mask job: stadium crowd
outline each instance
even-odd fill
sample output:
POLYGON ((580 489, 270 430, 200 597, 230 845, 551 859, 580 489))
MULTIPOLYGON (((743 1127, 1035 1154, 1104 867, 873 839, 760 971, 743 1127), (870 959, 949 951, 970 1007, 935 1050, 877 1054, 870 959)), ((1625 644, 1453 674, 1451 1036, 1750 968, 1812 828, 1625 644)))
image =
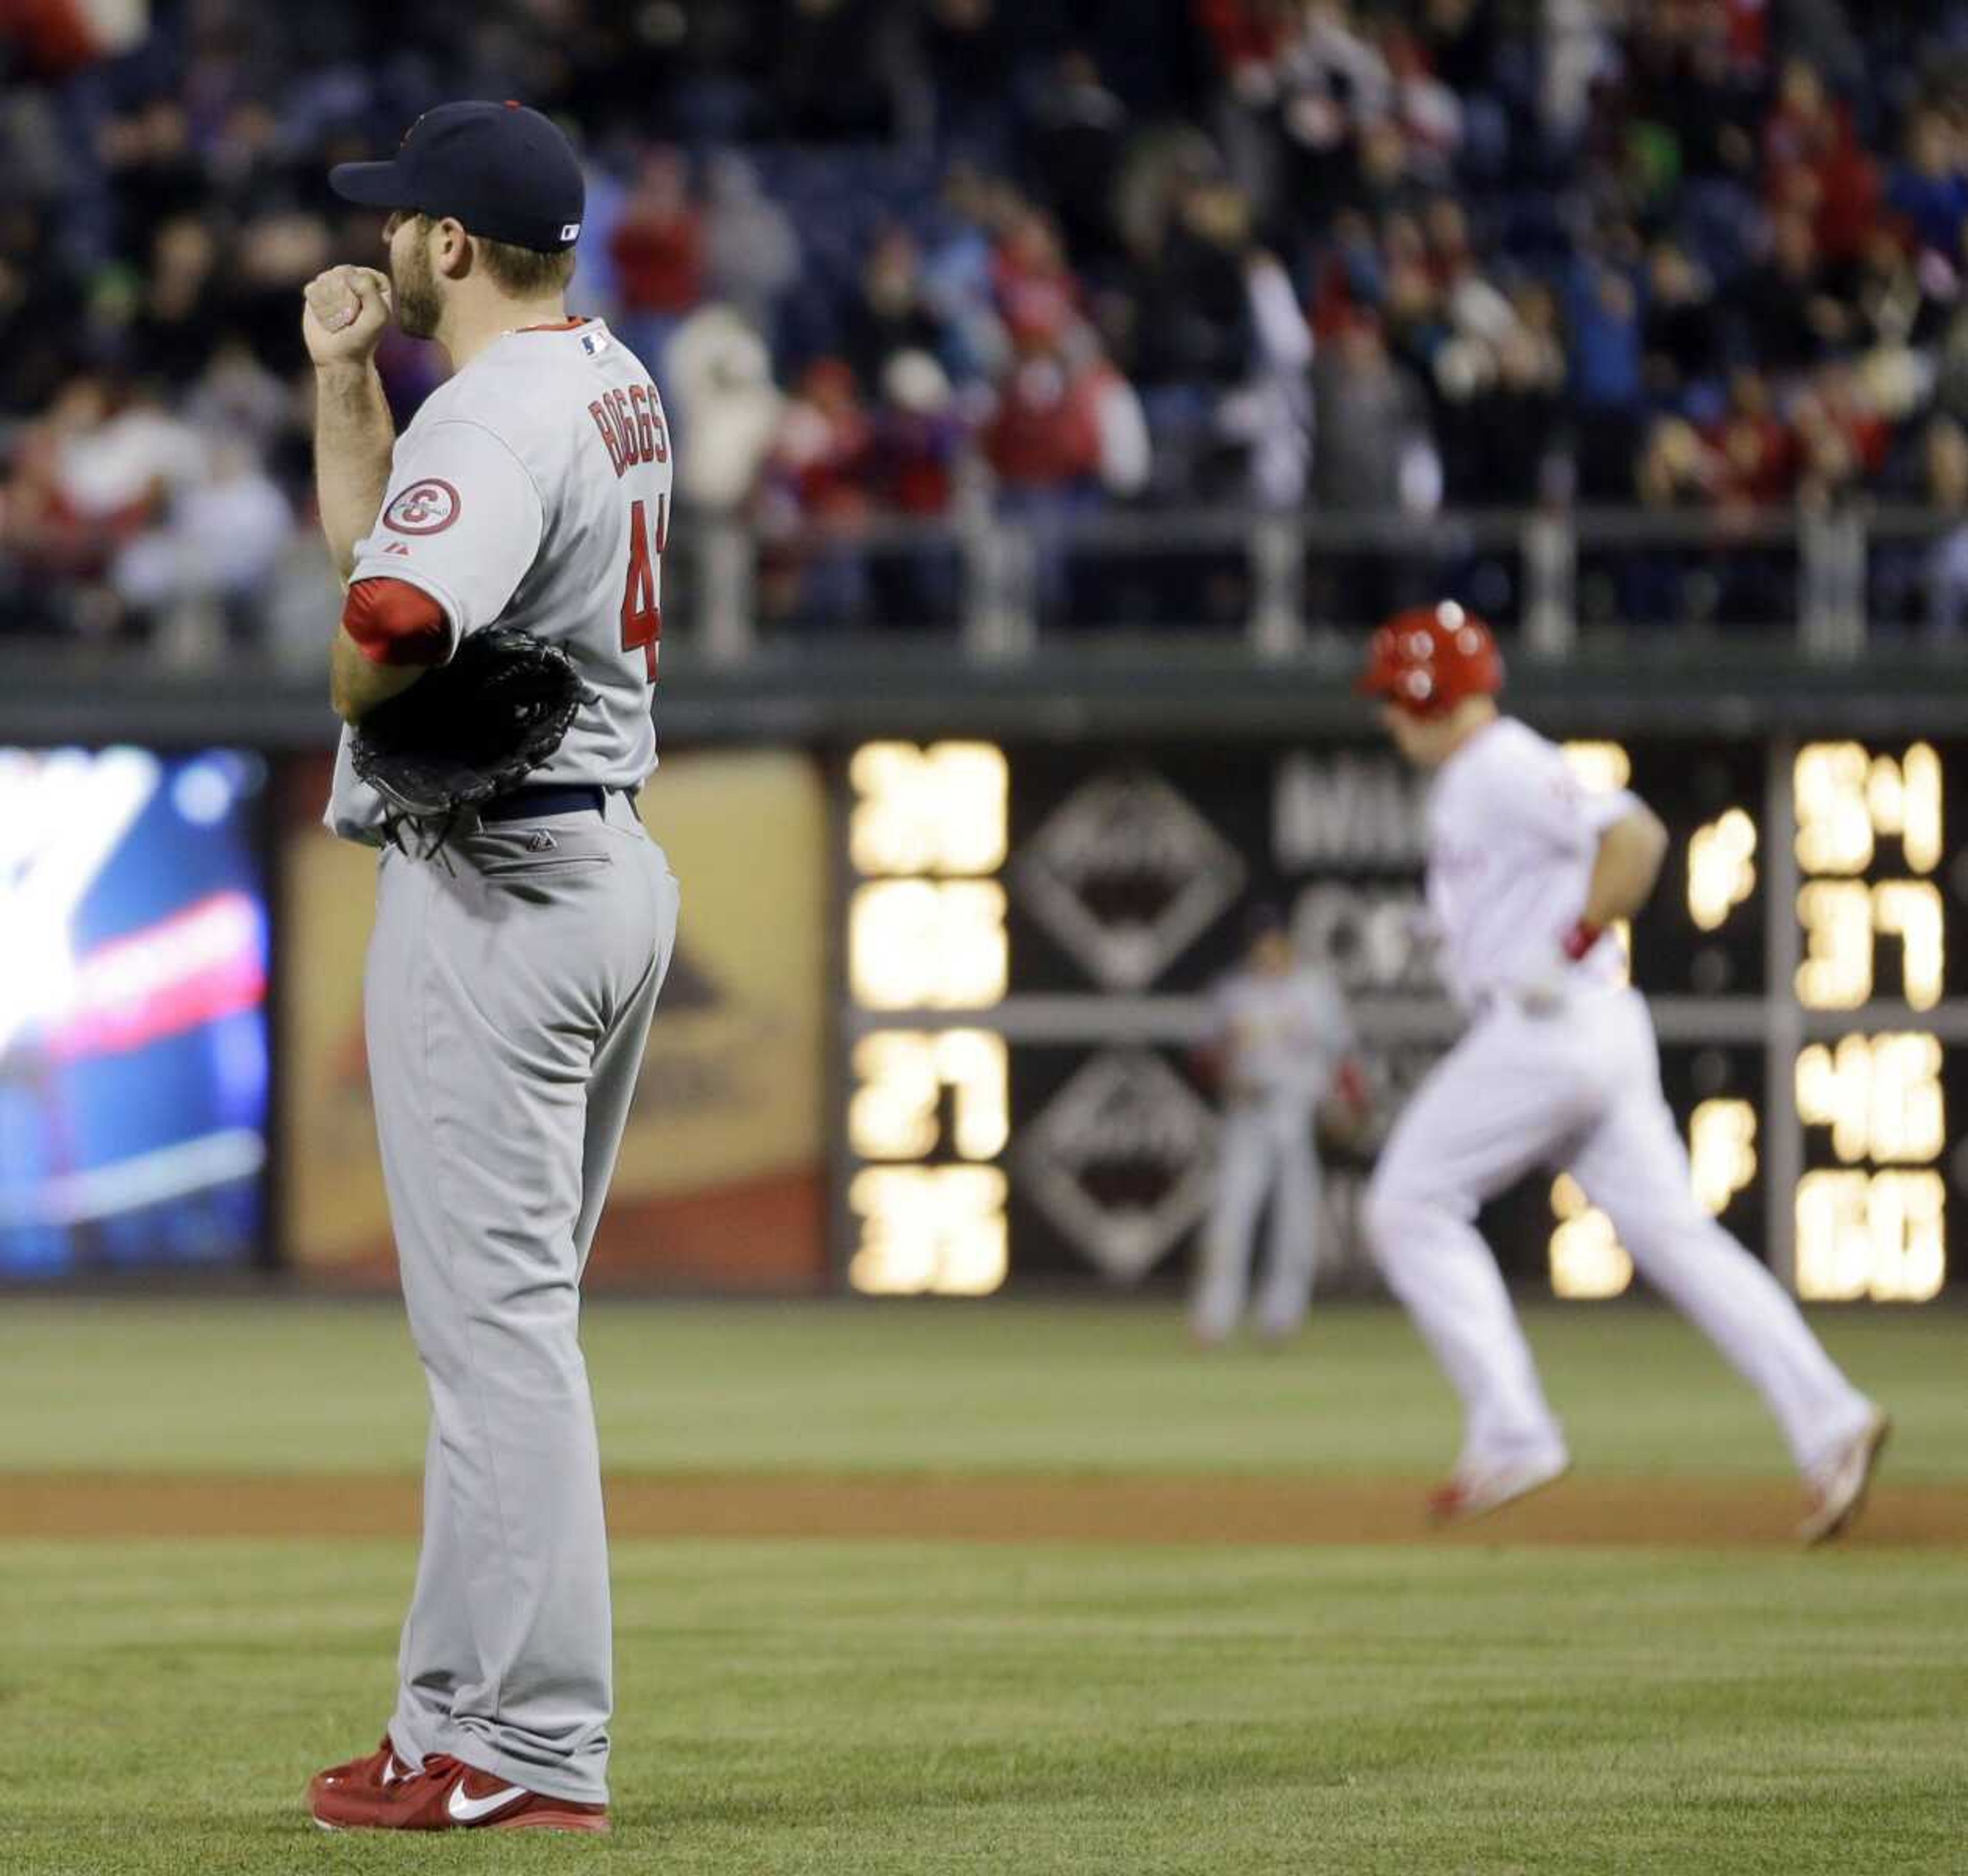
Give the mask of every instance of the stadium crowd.
MULTIPOLYGON (((1042 602, 1076 613, 1066 531, 1082 515, 1229 509, 1340 517, 1539 505, 1698 510, 1717 524, 1867 498, 1936 510, 1941 522, 1879 577, 1928 631, 1957 631, 1968 614, 1968 34, 1960 8, 1895 0, 503 0, 286 10, 240 0, 180 0, 138 50, 57 79, 15 70, 0 102, 0 616, 10 632, 149 633, 191 606, 243 637, 319 614, 298 289, 324 264, 377 257, 377 222, 329 196, 329 165, 387 149, 420 109, 448 96, 518 96, 561 115, 583 141, 591 180, 575 307, 607 316, 655 368, 680 436, 680 491, 696 514, 742 517, 769 540, 756 599, 768 620, 947 618, 956 604, 953 554, 863 551, 894 523, 989 508, 1028 526, 1042 602)), ((428 346, 393 337, 381 365, 400 422, 442 368, 428 346)), ((1691 604, 1672 556, 1627 565, 1621 603, 1639 614, 1691 604)), ((1748 552, 1717 614, 1752 622, 1795 601, 1748 552)), ((1193 610, 1236 614, 1242 599, 1202 580, 1193 610)))

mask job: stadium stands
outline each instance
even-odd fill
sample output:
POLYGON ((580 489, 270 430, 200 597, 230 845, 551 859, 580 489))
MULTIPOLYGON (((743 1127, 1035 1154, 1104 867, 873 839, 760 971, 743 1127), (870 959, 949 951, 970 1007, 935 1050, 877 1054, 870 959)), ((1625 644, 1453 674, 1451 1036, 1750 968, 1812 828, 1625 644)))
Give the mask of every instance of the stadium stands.
MULTIPOLYGON (((140 47, 60 78, 17 70, 0 105, 0 630, 34 633, 277 645, 317 604, 297 289, 322 264, 374 255, 375 225, 328 196, 329 163, 389 146, 417 110, 452 95, 520 96, 561 115, 584 139, 592 178, 578 305, 609 316, 657 367, 679 430, 685 490, 700 520, 742 525, 754 561, 743 603, 766 630, 948 625, 973 603, 987 530, 1015 523, 1024 601, 1049 624, 1242 627, 1264 601, 1259 522, 1287 523, 1291 575, 1270 597, 1342 624, 1445 584, 1513 621, 1534 609, 1523 517, 1567 518, 1562 611, 1592 624, 1788 627, 1836 564, 1879 628, 1952 635, 1968 608, 1968 34, 1957 9, 1909 0, 1160 0, 1127 7, 1020 0, 703 0, 626 8, 585 0, 287 11, 199 0, 166 10, 140 47), (1390 552, 1389 519, 1413 523, 1429 553, 1390 552), (1856 549, 1827 519, 1864 514, 1856 549)), ((384 361, 400 420, 433 384, 442 362, 404 340, 384 361)))

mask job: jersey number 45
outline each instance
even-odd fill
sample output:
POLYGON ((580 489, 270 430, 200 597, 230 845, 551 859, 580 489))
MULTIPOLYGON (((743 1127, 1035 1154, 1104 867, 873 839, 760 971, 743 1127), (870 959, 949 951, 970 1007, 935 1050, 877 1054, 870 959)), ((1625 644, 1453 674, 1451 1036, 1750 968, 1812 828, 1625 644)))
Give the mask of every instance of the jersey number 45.
POLYGON ((641 648, 645 653, 647 681, 652 685, 657 680, 662 622, 657 568, 667 540, 668 497, 667 492, 658 497, 654 530, 648 527, 647 503, 638 498, 631 505, 629 563, 621 612, 622 649, 625 653, 641 648))

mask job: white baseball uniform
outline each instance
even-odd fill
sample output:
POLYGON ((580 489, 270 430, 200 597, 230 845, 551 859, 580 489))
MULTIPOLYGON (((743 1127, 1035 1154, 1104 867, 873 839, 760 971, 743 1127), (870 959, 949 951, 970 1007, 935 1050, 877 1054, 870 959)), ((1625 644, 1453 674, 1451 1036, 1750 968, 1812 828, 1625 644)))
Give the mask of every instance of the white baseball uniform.
POLYGON ((1808 1468, 1860 1429, 1869 1405, 1834 1365, 1777 1281, 1694 1202, 1687 1155, 1660 1087, 1657 1046, 1645 1001, 1621 983, 1610 940, 1566 970, 1561 942, 1582 911, 1601 833, 1637 805, 1631 795, 1587 793, 1558 748, 1520 723, 1504 718, 1480 731, 1437 771, 1428 804, 1429 902, 1442 932, 1448 978, 1471 1025, 1413 1097, 1385 1147, 1367 1197, 1366 1226, 1385 1274, 1461 1396, 1467 1418, 1461 1465, 1470 1468, 1557 1456, 1564 1444, 1496 1265, 1472 1225, 1479 1204, 1539 1165, 1563 1165, 1610 1218, 1637 1268, 1701 1330, 1764 1396, 1801 1468, 1808 1468), (1523 991, 1557 979, 1559 1006, 1535 1015, 1523 991))
MULTIPOLYGON (((411 1767, 441 1751, 545 1795, 604 1803, 612 1694, 607 1562, 594 1414, 578 1333, 580 1280, 612 1172, 676 928, 677 884, 632 803, 655 761, 649 703, 672 470, 660 400, 641 364, 597 321, 507 334, 434 393, 398 441, 384 510, 356 554, 354 581, 390 578, 419 588, 441 608, 449 647, 497 619, 562 644, 600 701, 583 708, 558 752, 527 783, 595 786, 604 804, 465 824, 433 859, 406 844, 384 847, 366 978, 366 1031, 378 1133, 404 1293, 432 1398, 419 1573, 402 1641, 392 1742, 411 1767)), ((327 818, 347 838, 382 844, 382 803, 351 772, 345 736, 327 818)))
POLYGON ((1266 1336, 1286 1335, 1303 1321, 1316 1268, 1321 1174, 1314 1141, 1314 1113, 1353 1043, 1350 1019, 1338 987, 1322 970, 1303 966, 1276 975, 1245 970, 1226 978, 1215 997, 1219 1032, 1225 1040, 1225 1107, 1219 1134, 1214 1197, 1203 1233, 1190 1314, 1198 1338, 1214 1341, 1228 1335, 1243 1314, 1248 1294, 1258 1222, 1267 1196, 1271 1200, 1265 1272, 1255 1307, 1256 1326, 1266 1336))

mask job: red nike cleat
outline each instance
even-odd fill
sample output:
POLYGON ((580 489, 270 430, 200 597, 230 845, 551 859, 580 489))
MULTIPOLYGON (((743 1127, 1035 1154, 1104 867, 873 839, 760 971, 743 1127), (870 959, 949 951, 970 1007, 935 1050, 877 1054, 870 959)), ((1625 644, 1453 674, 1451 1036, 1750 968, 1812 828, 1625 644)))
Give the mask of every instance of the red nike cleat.
POLYGON ((411 1767, 395 1751, 387 1732, 377 1748, 371 1753, 318 1772, 310 1781, 306 1793, 310 1808, 319 1797, 333 1787, 380 1791, 411 1776, 411 1767))
POLYGON ((471 1829, 539 1829, 606 1833, 610 1829, 606 1805, 584 1803, 539 1793, 442 1754, 427 1759, 422 1770, 399 1777, 386 1785, 378 1780, 365 1784, 351 1778, 327 1784, 325 1774, 309 1787, 309 1807, 313 1822, 323 1830, 376 1829, 430 1831, 471 1829))

